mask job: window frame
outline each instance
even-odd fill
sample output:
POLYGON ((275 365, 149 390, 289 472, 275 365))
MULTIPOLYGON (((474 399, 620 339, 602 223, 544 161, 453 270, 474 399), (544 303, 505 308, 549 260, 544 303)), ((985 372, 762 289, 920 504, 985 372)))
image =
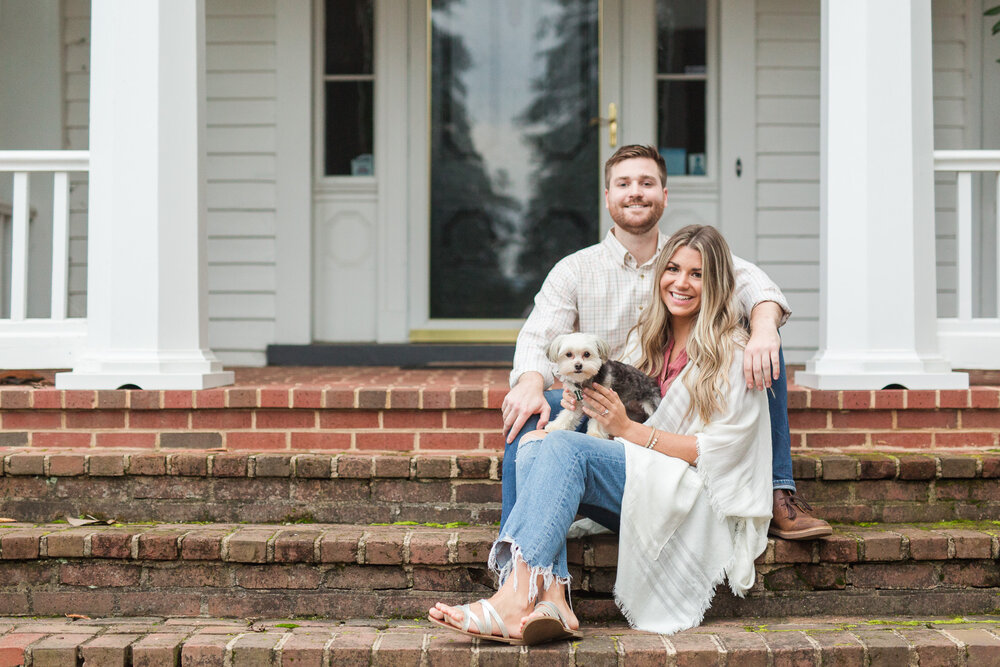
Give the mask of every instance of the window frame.
POLYGON ((341 192, 374 193, 379 165, 375 162, 372 175, 358 176, 348 174, 330 175, 325 174, 326 160, 326 83, 331 81, 350 82, 371 81, 373 92, 372 115, 372 158, 378 155, 378 139, 377 134, 379 107, 377 79, 379 69, 378 56, 378 40, 379 2, 373 0, 372 40, 373 44, 373 65, 371 74, 325 74, 326 19, 325 2, 316 0, 314 6, 313 88, 315 92, 313 102, 313 170, 315 183, 320 189, 341 192))
MULTIPOLYGON (((653 83, 654 97, 653 101, 654 131, 658 141, 660 114, 660 98, 658 92, 658 84, 662 81, 704 81, 706 93, 705 108, 705 150, 707 166, 705 175, 668 175, 668 188, 674 186, 687 192, 697 192, 705 190, 717 191, 720 185, 719 162, 721 161, 719 128, 720 120, 719 95, 720 77, 719 50, 719 0, 706 0, 706 56, 705 73, 696 75, 680 74, 663 74, 659 73, 655 55, 653 61, 653 83)), ((656 31, 655 44, 658 49, 658 31, 656 31)), ((654 0, 653 12, 655 22, 656 9, 654 0)))

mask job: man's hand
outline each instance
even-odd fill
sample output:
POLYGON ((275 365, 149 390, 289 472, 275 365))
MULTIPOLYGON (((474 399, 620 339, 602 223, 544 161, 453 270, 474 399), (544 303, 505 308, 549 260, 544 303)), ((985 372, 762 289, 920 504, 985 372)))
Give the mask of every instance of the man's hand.
POLYGON ((537 428, 541 429, 549 422, 550 408, 544 396, 544 379, 540 373, 533 371, 527 371, 520 376, 516 384, 506 396, 502 402, 503 431, 507 444, 511 443, 529 418, 534 414, 540 414, 537 428))
POLYGON ((768 301, 757 304, 751 313, 751 334, 745 349, 744 360, 744 371, 748 389, 755 386, 759 390, 771 386, 772 382, 780 377, 779 351, 781 342, 777 329, 782 313, 781 307, 773 302, 768 301))

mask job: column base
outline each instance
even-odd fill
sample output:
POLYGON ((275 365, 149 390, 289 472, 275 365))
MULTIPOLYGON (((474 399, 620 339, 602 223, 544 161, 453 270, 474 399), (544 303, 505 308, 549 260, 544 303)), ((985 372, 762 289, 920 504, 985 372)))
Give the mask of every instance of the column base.
POLYGON ((181 352, 167 352, 145 355, 121 355, 93 356, 82 359, 73 371, 55 374, 56 389, 112 390, 126 387, 147 390, 198 390, 234 384, 234 372, 223 370, 220 362, 208 351, 196 350, 181 352))
POLYGON ((967 389, 969 385, 968 373, 952 372, 949 362, 940 356, 923 357, 912 352, 881 351, 881 352, 844 354, 826 352, 807 362, 805 371, 795 372, 794 384, 809 388, 824 390, 877 390, 889 387, 920 390, 955 389, 967 389))
POLYGON ((959 372, 913 374, 867 373, 842 374, 809 372, 808 370, 795 372, 794 383, 803 387, 821 390, 879 390, 889 387, 915 390, 968 389, 969 385, 968 374, 959 372))

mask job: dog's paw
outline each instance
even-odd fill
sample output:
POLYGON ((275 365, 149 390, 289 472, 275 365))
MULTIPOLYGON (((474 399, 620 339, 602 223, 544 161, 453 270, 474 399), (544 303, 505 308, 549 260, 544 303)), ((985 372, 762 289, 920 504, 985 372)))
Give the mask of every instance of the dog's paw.
POLYGON ((590 420, 587 425, 586 435, 601 439, 610 439, 611 437, 596 420, 590 420))
POLYGON ((554 421, 547 423, 547 425, 542 429, 546 432, 552 432, 558 430, 565 430, 561 426, 554 421))

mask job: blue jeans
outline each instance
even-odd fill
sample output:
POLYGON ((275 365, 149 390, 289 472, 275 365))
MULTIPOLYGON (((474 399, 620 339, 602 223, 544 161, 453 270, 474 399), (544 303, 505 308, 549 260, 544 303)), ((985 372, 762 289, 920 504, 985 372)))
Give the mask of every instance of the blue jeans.
MULTIPOLYGON (((779 349, 780 376, 767 391, 772 439, 772 473, 773 489, 795 489, 790 448, 791 444, 787 406, 787 374, 782 350, 779 349)), ((501 532, 518 496, 517 465, 518 445, 523 435, 537 428, 538 415, 531 417, 511 443, 506 445, 502 470, 502 499, 501 532)), ((580 513, 617 532, 618 518, 607 513, 599 508, 580 507, 580 513)), ((552 419, 561 410, 560 403, 562 392, 558 390, 545 391, 545 396, 550 406, 552 419)), ((586 419, 577 430, 585 430, 586 419)))
MULTIPOLYGON (((620 516, 625 482, 626 465, 624 446, 616 441, 596 438, 571 431, 557 431, 547 435, 544 440, 528 440, 520 445, 517 460, 517 498, 493 548, 489 560, 491 569, 499 573, 501 585, 511 571, 512 557, 516 553, 533 571, 533 575, 543 574, 545 589, 554 581, 569 583, 566 549, 566 535, 580 507, 584 505, 596 508, 609 515, 620 516)), ((529 594, 535 593, 536 576, 532 576, 529 585, 529 594)))

